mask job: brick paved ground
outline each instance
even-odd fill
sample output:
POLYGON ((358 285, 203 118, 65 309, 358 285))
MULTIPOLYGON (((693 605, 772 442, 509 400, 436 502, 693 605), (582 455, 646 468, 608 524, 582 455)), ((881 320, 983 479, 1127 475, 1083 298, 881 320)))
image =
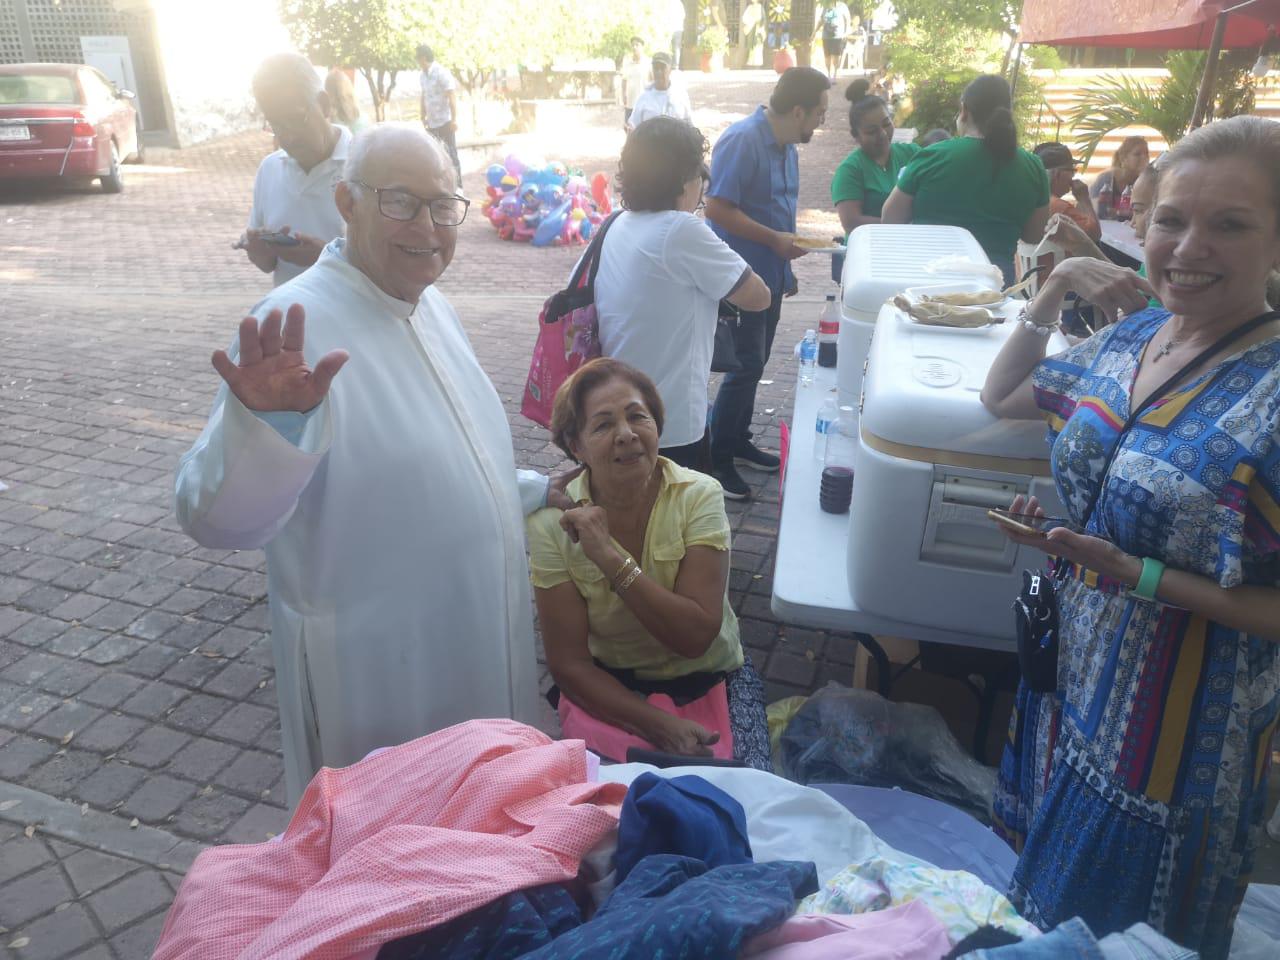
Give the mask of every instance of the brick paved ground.
MULTIPOLYGON (((229 340, 240 315, 269 285, 230 245, 243 227, 254 170, 270 143, 256 131, 184 152, 154 150, 147 166, 130 169, 125 193, 107 198, 94 188, 0 193, 0 480, 9 486, 0 493, 0 786, 23 792, 24 801, 0 810, 0 955, 12 944, 15 956, 63 956, 90 945, 88 956, 140 957, 139 943, 157 932, 167 874, 114 852, 89 853, 96 835, 60 828, 57 811, 71 808, 127 831, 129 820, 190 842, 257 841, 285 824, 262 553, 204 550, 176 528, 170 505, 173 467, 203 424, 216 383, 208 353, 229 340), (76 879, 84 861, 160 897, 141 914, 122 919, 76 879)), ((540 429, 521 421, 517 410, 539 305, 565 278, 576 252, 499 243, 483 218, 474 215, 463 228, 458 255, 441 287, 458 307, 482 361, 508 406, 519 462, 548 470, 561 460, 540 429)), ((849 672, 854 650, 849 638, 779 627, 768 611, 778 489, 770 479, 752 505, 730 507, 736 534, 731 589, 746 641, 774 697, 804 692, 849 672)), ((736 74, 692 81, 698 123, 712 137, 768 94, 766 75, 736 74)), ((805 225, 826 230, 836 225, 825 198, 828 172, 848 147, 838 110, 803 153, 805 225)), ((537 152, 610 173, 622 139, 617 132, 587 129, 562 138, 576 153, 546 142, 531 145, 537 152)), ((787 304, 779 343, 786 347, 816 318, 829 264, 801 262, 802 296, 787 304)), ((757 414, 766 445, 777 445, 777 418, 790 405, 785 356, 767 371, 757 414)), ((483 195, 479 174, 470 171, 465 182, 471 196, 483 195)))
MULTIPOLYGON (((262 553, 202 550, 177 529, 170 505, 173 468, 202 425, 217 383, 208 354, 231 338, 238 318, 269 286, 229 245, 243 227, 254 170, 270 143, 258 132, 185 151, 152 151, 149 166, 128 169, 126 193, 110 198, 93 189, 0 194, 0 477, 9 489, 0 492, 0 928, 0 957, 141 957, 154 941, 175 878, 200 843, 262 840, 285 824, 262 553)), ((507 403, 519 462, 548 470, 561 460, 542 432, 516 413, 539 304, 564 279, 576 252, 499 243, 482 217, 473 216, 463 227, 458 254, 441 286, 459 310, 482 362, 507 403)), ((729 506, 736 535, 730 588, 746 643, 774 698, 807 691, 850 674, 854 645, 848 636, 779 626, 768 609, 778 513, 776 480, 762 480, 754 503, 729 506)), ((777 419, 790 409, 790 346, 816 319, 829 279, 827 258, 800 260, 801 295, 785 305, 778 351, 760 390, 757 421, 766 445, 777 446, 777 419)), ((826 125, 801 152, 802 226, 811 233, 838 232, 826 193, 830 172, 849 147, 838 90, 826 125)), ((765 73, 690 78, 698 125, 711 137, 768 95, 765 73)), ((622 138, 615 132, 585 129, 535 147, 588 170, 611 169, 622 138)), ((482 196, 479 174, 465 178, 470 195, 482 196)))

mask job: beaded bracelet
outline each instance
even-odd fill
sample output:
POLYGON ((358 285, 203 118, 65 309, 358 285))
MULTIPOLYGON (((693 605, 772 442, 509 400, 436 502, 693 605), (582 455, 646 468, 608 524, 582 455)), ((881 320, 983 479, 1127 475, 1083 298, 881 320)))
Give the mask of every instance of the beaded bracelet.
POLYGON ((1028 310, 1032 303, 1028 302, 1027 306, 1023 307, 1018 316, 1017 321, 1024 328, 1040 336, 1046 337, 1059 328, 1061 321, 1060 316, 1055 316, 1054 320, 1047 324, 1038 323, 1030 317, 1028 310))

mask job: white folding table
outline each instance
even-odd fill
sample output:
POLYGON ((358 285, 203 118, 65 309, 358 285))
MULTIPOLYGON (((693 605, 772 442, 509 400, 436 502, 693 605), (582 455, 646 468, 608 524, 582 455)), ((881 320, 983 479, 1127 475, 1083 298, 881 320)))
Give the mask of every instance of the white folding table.
POLYGON ((1139 264, 1144 263, 1144 251, 1129 221, 1101 220, 1102 237, 1101 244, 1105 251, 1116 253, 1139 264))
MULTIPOLYGON (((819 487, 823 464, 815 458, 816 414, 821 402, 836 386, 836 368, 817 368, 814 384, 796 386, 776 555, 771 610, 782 622, 814 628, 853 632, 859 644, 876 663, 879 692, 887 697, 892 679, 889 657, 875 636, 891 636, 919 642, 953 645, 1012 653, 1017 645, 1007 637, 954 632, 870 614, 856 607, 849 588, 848 557, 850 513, 831 515, 819 507, 819 487)), ((978 733, 984 743, 996 692, 994 683, 989 682, 984 690, 969 684, 980 703, 978 733)), ((1013 622, 1011 609, 994 613, 1013 622)), ((931 599, 922 596, 921 605, 927 605, 931 599)))

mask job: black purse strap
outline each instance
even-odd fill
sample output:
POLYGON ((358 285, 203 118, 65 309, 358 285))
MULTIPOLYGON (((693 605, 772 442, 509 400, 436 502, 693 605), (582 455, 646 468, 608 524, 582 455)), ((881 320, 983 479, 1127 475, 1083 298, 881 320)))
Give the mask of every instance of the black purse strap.
POLYGON ((552 295, 548 300, 542 314, 542 323, 553 324, 573 309, 579 308, 594 302, 594 285, 598 271, 604 237, 612 223, 623 211, 614 212, 600 224, 586 249, 571 273, 568 286, 552 295))
POLYGON ((592 237, 589 246, 576 267, 570 280, 569 289, 577 289, 581 287, 583 272, 587 273, 587 289, 594 290, 594 285, 598 271, 605 236, 609 228, 622 211, 618 210, 612 213, 601 223, 599 228, 592 237))
POLYGON ((1190 371, 1194 369, 1209 357, 1274 319, 1280 317, 1280 311, 1269 311, 1228 332, 1199 353, 1163 382, 1140 407, 1133 409, 1117 436, 1116 441, 1108 455, 1097 487, 1092 494, 1081 523, 1081 529, 1086 531, 1105 485, 1107 476, 1128 432, 1145 412, 1164 397, 1167 392, 1190 371))

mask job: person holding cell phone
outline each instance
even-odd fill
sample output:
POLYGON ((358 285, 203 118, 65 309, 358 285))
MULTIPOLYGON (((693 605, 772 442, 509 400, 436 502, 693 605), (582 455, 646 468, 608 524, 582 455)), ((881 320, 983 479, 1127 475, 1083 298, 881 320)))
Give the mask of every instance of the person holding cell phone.
POLYGON ((1008 511, 994 516, 1011 539, 1055 557, 1058 636, 1056 689, 1035 694, 1026 680, 1020 686, 994 804, 996 826, 1020 853, 1009 893, 1022 914, 1045 929, 1080 915, 1098 937, 1143 921, 1209 959, 1227 957, 1234 919, 1253 865, 1266 808, 1271 739, 1280 711, 1280 318, 1265 300, 1268 275, 1280 267, 1280 125, 1241 115, 1194 130, 1163 158, 1146 232, 1147 278, 1097 259, 1069 258, 1050 273, 990 369, 981 398, 992 414, 1013 419, 1047 419, 1053 478, 1066 515, 1054 528, 1036 499, 1015 498, 1008 511), (1072 289, 1118 321, 1054 357, 1044 355, 1063 294, 1072 289))
POLYGON ((252 205, 246 231, 235 247, 244 249, 250 261, 263 272, 272 273, 275 287, 295 277, 315 263, 328 242, 343 235, 345 225, 334 199, 334 188, 341 178, 352 134, 345 128, 330 122, 331 105, 320 78, 306 57, 288 52, 267 58, 255 73, 252 84, 256 101, 276 137, 280 148, 263 159, 255 176, 252 205))

